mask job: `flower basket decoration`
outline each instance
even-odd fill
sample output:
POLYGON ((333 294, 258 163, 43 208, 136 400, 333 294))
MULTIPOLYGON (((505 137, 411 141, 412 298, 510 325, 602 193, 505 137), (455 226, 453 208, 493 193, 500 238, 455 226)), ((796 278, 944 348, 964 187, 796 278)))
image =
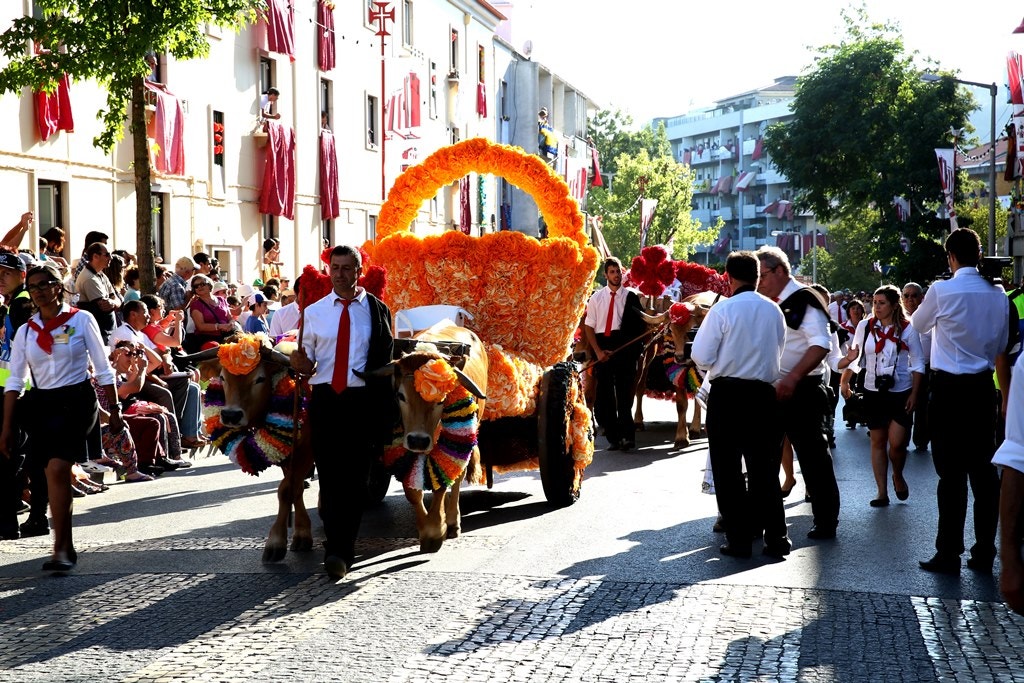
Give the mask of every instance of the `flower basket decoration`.
POLYGON ((586 304, 600 254, 589 244, 580 212, 565 183, 540 158, 515 147, 495 144, 480 137, 442 148, 399 176, 380 212, 377 228, 378 243, 365 245, 375 263, 385 266, 389 281, 402 285, 387 288, 384 301, 395 311, 426 305, 441 304, 461 306, 473 315, 474 329, 485 342, 500 347, 529 363, 547 367, 565 359, 586 304), (409 231, 424 202, 433 197, 440 188, 470 173, 499 175, 533 196, 547 225, 549 237, 543 241, 513 230, 473 237, 454 231, 420 237, 409 231))

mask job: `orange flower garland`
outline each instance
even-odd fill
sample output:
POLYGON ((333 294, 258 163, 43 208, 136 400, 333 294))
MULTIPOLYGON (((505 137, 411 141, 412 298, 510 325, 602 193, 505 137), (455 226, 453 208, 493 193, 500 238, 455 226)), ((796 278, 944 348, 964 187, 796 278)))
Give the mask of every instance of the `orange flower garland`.
POLYGON ((445 360, 438 358, 427 362, 414 371, 414 388, 427 403, 441 403, 453 389, 459 385, 459 379, 452 367, 445 360))
POLYGON ((254 370, 261 361, 261 353, 262 341, 261 337, 254 335, 241 335, 238 341, 233 343, 223 344, 218 348, 218 358, 223 368, 232 374, 239 375, 245 375, 254 370))
MULTIPOLYGON (((387 268, 389 281, 397 284, 387 290, 385 300, 394 311, 434 304, 459 305, 474 316, 474 328, 483 340, 514 350, 526 362, 548 367, 566 358, 576 328, 583 313, 599 257, 583 230, 583 218, 566 185, 541 159, 518 148, 494 144, 478 137, 441 149, 397 178, 377 222, 378 243, 365 245, 375 262, 387 268), (424 202, 434 196, 438 189, 471 172, 500 175, 533 196, 547 224, 549 238, 543 241, 511 230, 474 238, 455 231, 420 237, 408 231, 424 202)), ((496 397, 488 388, 488 406, 496 397)))
POLYGON ((543 368, 527 361, 505 350, 499 345, 483 342, 489 358, 487 397, 484 409, 483 420, 492 420, 505 417, 515 417, 531 415, 536 411, 536 401, 539 384, 544 372, 543 368))

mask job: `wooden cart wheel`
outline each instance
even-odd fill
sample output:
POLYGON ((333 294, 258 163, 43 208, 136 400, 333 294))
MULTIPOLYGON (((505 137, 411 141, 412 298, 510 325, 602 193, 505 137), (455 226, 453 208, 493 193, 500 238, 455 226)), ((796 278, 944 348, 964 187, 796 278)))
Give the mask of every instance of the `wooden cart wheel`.
POLYGON ((569 387, 576 378, 574 365, 565 361, 551 367, 542 378, 537 408, 538 418, 538 453, 541 478, 545 495, 549 503, 556 507, 565 507, 576 502, 580 494, 579 487, 575 485, 574 462, 567 443, 573 407, 568 403, 569 387))
POLYGON ((367 490, 364 505, 366 507, 372 507, 381 503, 386 496, 390 486, 392 476, 379 459, 372 464, 369 474, 367 490))

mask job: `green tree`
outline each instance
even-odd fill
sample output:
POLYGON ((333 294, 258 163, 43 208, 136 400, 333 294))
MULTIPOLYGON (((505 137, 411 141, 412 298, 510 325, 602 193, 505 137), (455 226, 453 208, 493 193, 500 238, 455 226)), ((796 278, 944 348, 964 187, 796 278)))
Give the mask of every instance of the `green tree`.
POLYGON ((146 136, 144 105, 144 81, 150 70, 145 58, 148 51, 168 52, 180 61, 208 55, 209 47, 204 28, 210 24, 236 29, 257 18, 257 12, 265 6, 264 0, 190 0, 123 2, 104 0, 34 0, 43 17, 19 17, 0 37, 0 53, 10 60, 0 72, 0 92, 20 92, 25 88, 52 91, 65 73, 73 80, 93 80, 107 90, 106 107, 100 113, 105 128, 92 144, 108 153, 122 137, 129 104, 131 108, 129 122, 134 152, 137 251, 142 291, 153 291, 155 281, 151 202, 151 173, 146 136), (27 54, 26 47, 31 41, 49 48, 40 54, 27 54))
POLYGON ((693 174, 687 167, 676 162, 672 156, 664 124, 632 130, 633 120, 621 111, 601 111, 590 122, 589 133, 600 155, 602 174, 610 178, 603 187, 591 188, 588 200, 589 212, 604 216, 603 231, 611 252, 627 262, 640 252, 640 179, 645 178, 644 197, 656 199, 658 203, 646 243, 671 246, 674 258, 684 258, 694 250, 695 245, 714 240, 721 223, 708 230, 692 219, 693 174))
MULTIPOLYGON (((823 46, 812 69, 798 80, 791 121, 769 127, 765 142, 773 163, 797 189, 796 204, 809 209, 823 222, 869 211, 870 240, 861 244, 870 250, 869 259, 897 265, 903 276, 928 279, 932 276, 930 243, 938 241, 942 230, 932 216, 914 210, 908 223, 900 223, 891 202, 895 196, 907 197, 915 208, 942 199, 934 147, 950 147, 949 127, 966 127, 968 113, 977 107, 971 95, 948 78, 936 83, 922 83, 916 54, 906 54, 898 25, 870 23, 863 7, 843 12, 847 36, 839 44, 823 46), (901 234, 911 241, 911 251, 905 255, 900 246, 901 234)), ((925 59, 925 66, 933 70, 935 65, 925 59)))

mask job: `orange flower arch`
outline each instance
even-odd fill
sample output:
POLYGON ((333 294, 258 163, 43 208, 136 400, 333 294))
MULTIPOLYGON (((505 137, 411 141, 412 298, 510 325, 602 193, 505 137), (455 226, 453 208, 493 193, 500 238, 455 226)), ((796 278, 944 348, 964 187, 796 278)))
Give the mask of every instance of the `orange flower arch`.
POLYGON ((393 311, 434 304, 460 305, 474 316, 473 327, 485 342, 498 345, 532 363, 547 367, 565 359, 585 307, 600 258, 583 231, 583 218, 566 185, 540 158, 515 147, 495 144, 478 137, 439 150, 398 177, 381 210, 377 225, 378 244, 365 244, 374 262, 387 268, 389 284, 384 298, 393 311), (512 230, 471 237, 455 230, 421 237, 408 230, 424 202, 433 197, 438 189, 471 172, 499 175, 533 196, 548 227, 549 238, 543 241, 512 230))

